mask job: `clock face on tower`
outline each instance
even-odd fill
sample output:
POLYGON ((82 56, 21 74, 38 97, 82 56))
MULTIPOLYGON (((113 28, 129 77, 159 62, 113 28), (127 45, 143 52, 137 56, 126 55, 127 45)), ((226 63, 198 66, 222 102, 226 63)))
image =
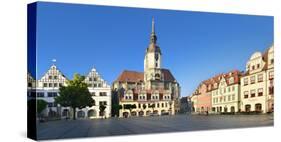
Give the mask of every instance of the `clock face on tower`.
POLYGON ((158 54, 155 54, 155 59, 157 62, 159 57, 158 54))

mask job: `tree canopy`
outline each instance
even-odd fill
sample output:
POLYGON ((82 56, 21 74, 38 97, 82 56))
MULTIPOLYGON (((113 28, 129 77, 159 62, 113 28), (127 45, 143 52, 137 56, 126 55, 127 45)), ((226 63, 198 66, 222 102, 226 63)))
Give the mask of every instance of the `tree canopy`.
POLYGON ((91 94, 88 89, 88 85, 84 82, 85 77, 78 74, 74 74, 73 80, 67 81, 67 86, 64 86, 60 87, 59 92, 60 95, 55 98, 55 102, 59 104, 64 107, 69 107, 73 108, 73 119, 74 119, 77 117, 75 116, 76 108, 82 109, 88 106, 90 107, 94 105, 95 103, 95 101, 93 99, 91 94))
POLYGON ((47 102, 44 100, 38 99, 36 103, 37 107, 37 113, 40 114, 41 114, 41 113, 47 106, 47 102))

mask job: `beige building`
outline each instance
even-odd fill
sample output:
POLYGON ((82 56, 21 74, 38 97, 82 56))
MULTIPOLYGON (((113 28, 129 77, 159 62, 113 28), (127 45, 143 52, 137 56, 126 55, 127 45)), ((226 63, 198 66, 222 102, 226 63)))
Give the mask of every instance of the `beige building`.
POLYGON ((274 46, 269 47, 264 53, 258 52, 256 52, 251 56, 246 65, 246 70, 245 74, 241 77, 241 111, 244 112, 250 112, 254 111, 263 113, 272 112, 274 107, 274 81, 273 83, 274 77, 274 46))
POLYGON ((123 71, 113 84, 113 90, 120 93, 114 95, 118 95, 118 99, 116 103, 122 106, 122 109, 119 110, 119 117, 138 116, 161 115, 170 114, 174 114, 179 111, 179 106, 180 88, 179 84, 174 77, 171 72, 167 69, 162 68, 162 55, 160 47, 156 43, 157 39, 154 28, 154 19, 152 22, 152 32, 150 38, 150 43, 146 51, 144 59, 144 72, 126 71, 128 70, 123 71), (133 108, 128 109, 132 104, 133 108))
POLYGON ((217 113, 221 113, 221 112, 225 113, 229 113, 229 112, 233 113, 241 111, 240 110, 240 78, 241 74, 240 71, 236 70, 235 70, 228 73, 220 75, 214 85, 212 92, 212 111, 217 113))

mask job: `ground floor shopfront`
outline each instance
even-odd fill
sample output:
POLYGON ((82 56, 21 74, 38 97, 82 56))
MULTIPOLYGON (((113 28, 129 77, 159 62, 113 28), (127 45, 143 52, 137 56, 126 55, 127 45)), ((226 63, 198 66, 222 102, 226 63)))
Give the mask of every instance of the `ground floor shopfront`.
POLYGON ((221 103, 213 105, 212 106, 212 112, 217 113, 233 113, 238 112, 240 111, 239 102, 234 102, 230 103, 221 103))
POLYGON ((174 105, 174 101, 155 101, 153 102, 120 102, 120 104, 122 107, 123 108, 119 110, 119 117, 138 117, 155 115, 159 116, 162 115, 174 115, 175 113, 174 105), (134 105, 135 107, 130 109, 126 108, 126 105, 134 105))

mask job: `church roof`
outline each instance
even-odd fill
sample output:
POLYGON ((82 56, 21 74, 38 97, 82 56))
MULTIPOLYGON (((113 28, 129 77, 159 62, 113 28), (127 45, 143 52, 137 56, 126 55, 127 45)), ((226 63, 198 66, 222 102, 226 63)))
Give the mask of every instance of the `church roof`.
POLYGON ((176 81, 176 80, 170 71, 171 70, 165 69, 161 69, 161 71, 164 75, 164 80, 167 81, 176 81))
POLYGON ((123 82, 139 82, 144 80, 144 76, 143 72, 132 71, 124 70, 119 76, 116 81, 123 82))
MULTIPOLYGON (((121 82, 139 82, 144 81, 144 73, 142 72, 132 71, 124 70, 119 76, 116 81, 121 82)), ((162 72, 164 76, 164 80, 167 81, 176 81, 176 80, 172 74, 168 69, 161 69, 161 73, 162 72)))

